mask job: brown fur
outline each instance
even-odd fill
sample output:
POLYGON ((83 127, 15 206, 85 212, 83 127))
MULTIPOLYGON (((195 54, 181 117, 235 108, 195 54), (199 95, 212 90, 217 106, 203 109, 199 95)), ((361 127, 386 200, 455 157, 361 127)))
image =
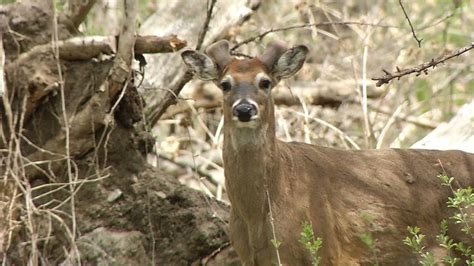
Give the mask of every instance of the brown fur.
MULTIPOLYGON (((474 155, 457 151, 403 150, 380 150, 348 151, 297 143, 286 143, 277 140, 274 147, 265 146, 254 150, 224 152, 226 183, 232 206, 231 236, 233 244, 245 265, 268 265, 275 260, 275 249, 269 240, 273 238, 269 220, 269 216, 264 187, 268 186, 276 230, 277 239, 282 243, 279 249, 282 261, 285 265, 310 265, 309 254, 298 241, 302 221, 311 221, 315 235, 323 238, 323 248, 319 253, 322 259, 322 265, 353 265, 374 263, 376 258, 381 265, 405 265, 416 264, 416 259, 409 248, 401 242, 408 235, 407 226, 419 226, 426 237, 426 246, 434 249, 437 245, 435 237, 439 230, 439 222, 453 214, 453 210, 446 207, 447 198, 451 195, 449 188, 441 186, 437 175, 443 172, 439 160, 450 176, 454 176, 461 187, 474 186, 474 179, 470 176, 474 171, 474 155), (376 243, 376 256, 359 238, 364 234, 371 234, 376 243)), ((451 238, 474 246, 474 241, 452 225, 449 231, 451 238)))
MULTIPOLYGON (((272 77, 270 67, 265 67, 257 59, 247 60, 233 59, 216 81, 230 73, 235 83, 232 89, 224 94, 224 145, 223 156, 227 190, 232 206, 230 229, 232 243, 244 265, 270 265, 276 263, 276 250, 271 241, 273 237, 269 213, 269 201, 273 212, 276 238, 281 242, 279 251, 283 265, 311 265, 310 254, 299 241, 303 221, 311 222, 315 236, 323 238, 323 246, 319 253, 323 265, 365 265, 377 262, 381 265, 411 265, 417 263, 417 258, 402 241, 408 235, 407 226, 419 226, 425 236, 425 246, 440 258, 447 252, 439 248, 435 238, 439 230, 440 221, 452 215, 454 210, 446 207, 446 202, 451 193, 448 187, 442 186, 437 176, 445 169, 448 175, 456 178, 456 187, 474 186, 474 154, 456 151, 408 150, 393 149, 353 151, 336 149, 293 142, 287 143, 277 140, 275 134, 274 106, 270 93, 257 88, 254 81, 257 74, 263 72, 272 77), (233 117, 231 107, 234 102, 243 97, 252 98, 259 106, 260 117, 254 128, 238 127, 233 117), (370 250, 361 240, 363 234, 370 234, 375 241, 374 250, 370 250)), ((474 240, 461 232, 459 227, 451 224, 448 233, 451 238, 474 246, 474 240)))

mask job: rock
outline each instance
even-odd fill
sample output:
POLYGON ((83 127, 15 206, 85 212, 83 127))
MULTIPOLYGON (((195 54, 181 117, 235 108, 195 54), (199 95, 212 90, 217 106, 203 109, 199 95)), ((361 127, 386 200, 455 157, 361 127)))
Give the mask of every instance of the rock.
MULTIPOLYGON (((102 227, 99 227, 93 231, 79 238, 76 243, 79 251, 82 263, 92 265, 150 265, 150 262, 144 248, 143 244, 144 238, 143 234, 137 231, 117 231, 102 227)), ((62 263, 62 265, 68 265, 74 262, 74 256, 71 260, 67 260, 62 263)))
POLYGON ((114 190, 109 194, 107 198, 107 202, 113 202, 120 198, 123 194, 121 190, 120 189, 116 189, 114 190))

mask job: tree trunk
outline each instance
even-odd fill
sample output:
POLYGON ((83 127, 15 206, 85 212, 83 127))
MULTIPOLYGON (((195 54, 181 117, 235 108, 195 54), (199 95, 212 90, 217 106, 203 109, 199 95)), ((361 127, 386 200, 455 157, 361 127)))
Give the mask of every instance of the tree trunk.
MULTIPOLYGON (((147 165, 145 157, 155 141, 148 133, 134 129, 133 124, 142 119, 144 104, 134 83, 135 75, 131 62, 134 49, 148 49, 146 41, 139 46, 134 31, 133 7, 126 5, 126 17, 118 41, 119 47, 112 41, 106 41, 99 56, 94 53, 79 53, 80 58, 72 56, 80 46, 69 38, 77 36, 77 23, 82 20, 90 6, 72 8, 57 14, 33 1, 0 6, 0 33, 2 37, 5 57, 5 83, 2 89, 0 112, 0 261, 9 265, 74 263, 95 264, 99 263, 126 264, 188 265, 194 262, 200 263, 215 256, 217 250, 226 249, 229 253, 222 258, 228 262, 236 256, 230 249, 226 229, 229 206, 205 197, 202 193, 180 185, 178 181, 147 165), (75 16, 73 11, 82 12, 75 16)), ((86 49, 96 49, 84 42, 79 42, 86 49)), ((168 52, 181 48, 181 43, 172 49, 162 48, 168 52)), ((113 40, 114 36, 106 36, 100 40, 113 40)), ((183 42, 172 36, 171 41, 183 42)))

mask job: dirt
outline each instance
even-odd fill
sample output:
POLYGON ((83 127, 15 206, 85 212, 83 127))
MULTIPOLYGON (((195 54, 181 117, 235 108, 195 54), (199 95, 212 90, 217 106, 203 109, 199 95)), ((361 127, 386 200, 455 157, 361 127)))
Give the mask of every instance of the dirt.
MULTIPOLYGON (((86 185, 80 192, 78 199, 77 214, 80 231, 85 234, 101 227, 123 232, 131 232, 136 231, 142 234, 144 248, 150 261, 155 260, 155 264, 162 265, 187 265, 208 255, 228 242, 226 227, 229 207, 222 203, 209 199, 210 205, 208 205, 204 195, 200 192, 188 188, 182 185, 174 178, 164 175, 146 164, 136 144, 140 142, 133 138, 126 138, 129 132, 123 129, 115 129, 110 140, 109 161, 111 176, 99 184, 86 185), (122 196, 111 202, 106 199, 117 189, 121 191, 122 196)), ((98 261, 89 261, 93 263, 98 261)))
MULTIPOLYGON (((210 199, 206 199, 202 193, 181 185, 177 180, 158 171, 146 163, 137 146, 136 136, 127 129, 118 127, 114 129, 110 137, 108 156, 109 177, 97 182, 85 183, 77 193, 75 213, 79 235, 77 245, 81 254, 81 261, 85 264, 111 263, 126 264, 133 262, 152 262, 156 265, 180 265, 201 264, 201 260, 220 248, 228 246, 227 226, 229 205, 210 199), (124 246, 120 239, 127 239, 129 244, 124 246), (90 248, 97 246, 101 249, 90 248), (103 231, 110 233, 97 233, 103 231)), ((70 245, 63 228, 60 223, 53 223, 51 240, 47 243, 39 246, 43 251, 44 261, 51 264, 57 264, 65 261, 64 251, 60 247, 70 245)), ((15 264, 24 264, 29 251, 28 246, 24 247, 21 242, 27 241, 28 233, 24 231, 17 239, 18 246, 10 249, 9 260, 15 264)), ((76 161, 83 174, 91 171, 90 163, 93 153, 76 161)), ((48 234, 45 216, 37 218, 40 237, 48 234)), ((65 189, 52 194, 48 199, 63 200, 69 192, 65 189)), ((235 258, 235 253, 231 252, 222 259, 235 258)), ((68 204, 62 210, 68 213, 68 204)))

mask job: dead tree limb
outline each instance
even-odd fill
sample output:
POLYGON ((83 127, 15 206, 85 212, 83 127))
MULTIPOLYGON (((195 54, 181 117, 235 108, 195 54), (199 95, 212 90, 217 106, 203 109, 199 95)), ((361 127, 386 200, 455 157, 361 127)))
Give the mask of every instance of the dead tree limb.
POLYGON ((166 53, 175 52, 185 47, 188 43, 184 40, 180 39, 175 35, 171 35, 160 37, 151 35, 143 36, 138 35, 136 39, 135 46, 135 53, 138 54, 161 53, 166 53))
POLYGON ((459 56, 464 53, 469 51, 474 48, 474 41, 469 45, 464 47, 441 56, 431 59, 431 61, 420 64, 420 65, 405 69, 399 69, 399 67, 396 67, 396 72, 392 73, 384 69, 381 70, 386 74, 380 77, 372 78, 372 80, 377 81, 376 86, 378 87, 384 84, 388 84, 392 79, 398 78, 398 79, 402 77, 413 73, 417 73, 417 76, 423 73, 428 74, 428 70, 432 67, 433 69, 439 64, 443 63, 451 58, 459 56))
POLYGON ((131 72, 131 66, 134 55, 134 50, 136 35, 137 2, 133 0, 124 0, 125 9, 124 10, 124 19, 120 33, 117 54, 114 60, 114 64, 110 73, 110 80, 109 95, 112 99, 123 86, 126 80, 129 79, 131 72))
MULTIPOLYGON (((84 37, 76 37, 61 41, 58 42, 59 55, 60 59, 72 61, 81 60, 88 60, 97 57, 102 54, 105 55, 109 55, 117 53, 117 39, 120 37, 108 36, 86 36, 84 37)), ((135 36, 136 40, 134 48, 134 52, 137 54, 160 53, 176 52, 186 46, 186 41, 180 39, 175 35, 163 36, 165 37, 153 36, 135 36)), ((22 54, 19 59, 23 60, 37 56, 42 53, 51 52, 51 45, 48 44, 36 46, 26 53, 22 54)))
POLYGON ((196 50, 200 50, 202 47, 203 42, 209 27, 209 24, 212 17, 214 7, 217 1, 218 0, 210 0, 210 4, 208 0, 208 5, 207 9, 206 18, 202 28, 200 32, 196 47, 196 50))
MULTIPOLYGON (((61 60, 73 61, 82 60, 88 60, 97 57, 102 54, 109 55, 117 53, 117 47, 116 45, 118 37, 110 36, 111 37, 101 36, 89 36, 85 37, 76 37, 58 42, 59 56, 61 60)), ((153 36, 136 36, 135 53, 139 54, 150 53, 158 53, 178 50, 182 48, 186 45, 186 41, 180 39, 173 35, 163 37, 153 36)), ((28 120, 31 115, 41 103, 41 100, 47 95, 58 89, 58 80, 52 75, 44 73, 43 66, 36 69, 35 90, 30 92, 26 108, 25 119, 28 120)), ((34 46, 30 51, 22 54, 15 60, 5 65, 4 72, 12 74, 17 69, 22 69, 32 61, 39 57, 49 58, 52 54, 52 48, 50 44, 34 46)), ((131 59, 128 64, 131 65, 131 59)))
POLYGON ((177 97, 176 91, 179 95, 179 93, 186 84, 193 78, 193 74, 187 70, 175 86, 167 93, 170 95, 165 102, 160 105, 156 108, 152 110, 148 117, 149 124, 152 126, 156 124, 163 114, 167 109, 170 105, 175 104, 177 101, 178 95, 177 97))
POLYGON ((0 28, 0 98, 3 97, 5 90, 4 88, 5 84, 4 74, 5 60, 5 53, 3 47, 3 34, 0 28))
MULTIPOLYGON (((154 125, 157 123, 161 116, 168 107, 176 102, 177 96, 185 85, 191 80, 193 76, 191 72, 187 71, 184 74, 176 84, 166 95, 170 95, 158 106, 148 118, 150 122, 150 125, 154 125)), ((196 50, 200 50, 202 48, 203 42, 209 27, 209 24, 211 20, 216 0, 211 0, 206 9, 206 18, 201 29, 196 46, 196 50)))
POLYGON ((71 21, 76 29, 78 28, 80 24, 84 21, 87 15, 93 6, 97 1, 98 0, 68 0, 65 9, 64 13, 71 21))

